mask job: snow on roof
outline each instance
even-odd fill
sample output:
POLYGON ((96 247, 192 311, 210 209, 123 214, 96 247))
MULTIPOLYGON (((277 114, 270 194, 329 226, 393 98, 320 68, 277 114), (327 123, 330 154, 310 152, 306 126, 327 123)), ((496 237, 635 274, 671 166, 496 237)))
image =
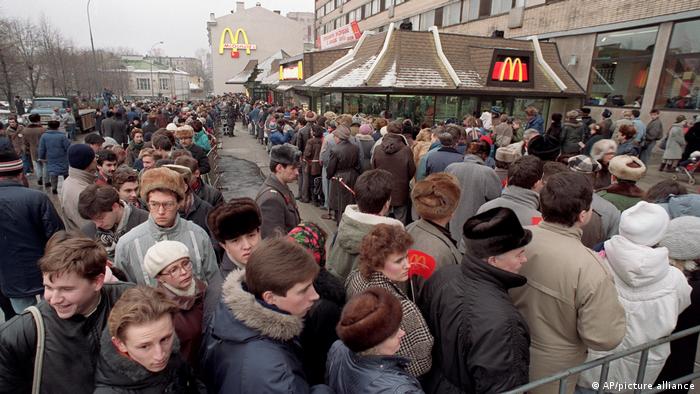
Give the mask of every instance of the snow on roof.
POLYGON ((363 81, 369 70, 372 66, 376 60, 376 56, 372 56, 363 63, 357 67, 353 68, 346 74, 333 81, 328 85, 331 87, 357 87, 362 86, 363 81))
POLYGON ((396 62, 395 59, 392 65, 389 70, 388 70, 380 81, 378 86, 385 87, 391 87, 395 86, 397 81, 396 66, 396 62))

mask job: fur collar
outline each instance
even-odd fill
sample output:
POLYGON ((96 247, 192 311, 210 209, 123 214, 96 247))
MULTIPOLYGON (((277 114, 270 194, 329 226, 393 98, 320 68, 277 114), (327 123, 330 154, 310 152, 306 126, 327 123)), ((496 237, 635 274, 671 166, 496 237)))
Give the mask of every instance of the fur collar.
POLYGON ((633 183, 623 182, 613 184, 606 188, 605 191, 612 194, 617 194, 629 197, 636 198, 640 198, 644 196, 644 191, 638 187, 633 183))
POLYGON ((223 284, 222 293, 223 302, 228 308, 236 319, 249 328, 258 332, 264 336, 277 340, 283 341, 287 341, 292 339, 300 334, 303 328, 303 321, 301 318, 281 313, 265 307, 256 300, 254 295, 244 290, 242 286, 245 275, 245 270, 240 270, 231 272, 223 284))
POLYGON ((402 222, 392 218, 376 215, 364 213, 360 211, 358 205, 348 205, 345 210, 344 214, 349 218, 358 222, 370 225, 383 224, 395 225, 403 227, 402 222))

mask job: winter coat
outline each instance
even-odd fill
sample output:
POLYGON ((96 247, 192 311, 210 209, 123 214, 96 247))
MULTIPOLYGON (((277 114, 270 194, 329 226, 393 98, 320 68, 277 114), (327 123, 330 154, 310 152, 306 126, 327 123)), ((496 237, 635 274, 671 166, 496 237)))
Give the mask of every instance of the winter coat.
POLYGON ((508 185, 503 191, 500 197, 485 203, 478 209, 477 214, 496 208, 504 207, 513 210, 520 222, 521 226, 527 226, 537 224, 542 219, 542 214, 539 210, 539 194, 531 189, 526 189, 518 186, 508 185))
POLYGON ((700 195, 692 193, 690 194, 675 196, 670 196, 666 202, 657 203, 668 212, 671 219, 683 216, 696 216, 700 217, 700 195))
POLYGON ((599 123, 600 129, 600 133, 603 137, 605 139, 610 139, 612 135, 613 129, 613 122, 611 119, 607 118, 603 118, 599 123))
POLYGON ((357 268, 362 238, 371 231, 374 226, 381 223, 403 227, 403 223, 395 219, 387 217, 360 212, 357 205, 348 205, 340 220, 336 236, 329 250, 327 261, 328 270, 337 277, 344 283, 351 271, 357 268))
POLYGON ((618 145, 615 155, 627 155, 634 156, 638 157, 640 153, 640 148, 638 143, 635 139, 630 139, 618 145))
POLYGON ((619 224, 621 212, 617 207, 609 201, 601 197, 596 193, 594 193, 591 205, 592 210, 601 216, 601 226, 603 235, 606 240, 611 238, 618 233, 619 224))
POLYGON ((197 189, 193 189, 198 197, 209 204, 213 207, 215 207, 225 202, 224 198, 221 192, 216 188, 210 185, 205 183, 200 179, 199 182, 199 186, 197 189))
POLYGON ((305 170, 312 177, 316 177, 321 175, 322 171, 320 160, 320 153, 321 147, 323 140, 319 138, 311 138, 305 145, 304 156, 304 160, 306 164, 305 170))
MULTIPOLYGON (((435 224, 424 219, 419 219, 406 227, 407 232, 411 235, 414 241, 411 248, 426 253, 435 259, 435 271, 445 266, 458 265, 462 260, 462 254, 457 247, 456 241, 452 239, 448 229, 441 229, 435 224)), ((411 278, 413 286, 414 296, 419 294, 426 280, 420 276, 416 275, 411 278)))
POLYGON ((613 184, 597 192, 598 195, 604 199, 610 202, 621 212, 633 206, 640 201, 644 195, 644 191, 638 187, 634 183, 624 182, 618 182, 620 183, 613 184))
MULTIPOLYGON (((92 394, 95 387, 94 382, 95 368, 100 351, 101 335, 106 326, 109 313, 123 292, 133 285, 120 283, 118 284, 105 284, 100 291, 100 301, 95 311, 87 317, 78 316, 68 319, 61 319, 47 302, 43 301, 37 305, 44 322, 46 335, 40 393, 63 394, 92 394)), ((37 343, 35 322, 31 313, 23 313, 0 326, 0 393, 31 393, 32 380, 37 343)))
POLYGON ((14 150, 17 155, 21 157, 25 151, 26 143, 23 133, 24 127, 18 124, 17 129, 8 128, 4 130, 0 131, 0 136, 4 135, 9 138, 12 143, 14 150))
POLYGON ((431 355, 434 339, 424 319, 415 303, 411 301, 401 289, 380 272, 373 272, 368 279, 364 278, 359 271, 355 270, 350 275, 345 284, 348 298, 360 293, 371 287, 379 287, 388 291, 400 301, 403 315, 400 325, 401 329, 407 333, 400 339, 400 346, 397 355, 408 359, 409 363, 406 369, 409 374, 416 377, 424 375, 431 369, 432 363, 431 355))
POLYGON ((207 151, 206 151, 198 145, 193 144, 186 148, 198 162, 199 170, 202 175, 210 173, 210 164, 209 159, 207 155, 207 151))
POLYGON ((683 129, 683 124, 677 123, 672 125, 670 129, 666 138, 666 147, 664 151, 662 159, 665 160, 680 160, 682 156, 687 143, 684 136, 683 129))
POLYGON ((5 296, 11 298, 28 297, 43 293, 43 284, 42 275, 37 262, 44 254, 44 249, 47 241, 56 232, 65 228, 58 213, 47 195, 39 191, 28 188, 15 179, 0 180, 0 235, 0 251, 0 288, 5 296))
MULTIPOLYGON (((654 248, 636 244, 618 234, 605 243, 605 262, 613 275, 619 299, 625 310, 626 333, 622 341, 616 348, 606 351, 589 350, 587 362, 618 352, 670 335, 676 325, 678 315, 690 304, 691 288, 682 272, 669 264, 668 251, 665 247, 654 248)), ((639 354, 634 354, 611 362, 609 366, 608 381, 631 384, 635 382, 639 366, 639 354)), ((654 382, 670 353, 669 342, 650 349, 643 382, 649 384, 654 382)), ((591 389, 592 383, 598 382, 600 375, 600 367, 581 372, 578 385, 591 389)))
POLYGON ((663 126, 660 118, 652 120, 646 125, 646 133, 644 139, 646 143, 659 140, 663 137, 663 126))
POLYGON ((308 123, 298 131, 294 142, 301 152, 305 152, 307 143, 311 140, 312 136, 312 123, 308 123))
POLYGON ((192 201, 186 211, 180 211, 179 213, 181 218, 192 222, 200 227, 206 231, 209 232, 208 224, 207 219, 209 214, 213 208, 210 204, 203 200, 195 194, 190 197, 192 197, 192 201))
POLYGON ((415 175, 415 180, 420 181, 427 177, 427 161, 429 157, 443 146, 437 141, 430 144, 426 152, 422 154, 422 156, 416 161, 418 162, 415 175))
POLYGON ((179 349, 180 351, 179 341, 175 338, 168 363, 164 370, 156 373, 150 371, 126 356, 119 353, 112 342, 109 332, 106 328, 101 337, 100 351, 95 374, 95 394, 144 394, 179 393, 183 394, 206 393, 205 388, 198 382, 189 366, 180 358, 179 349))
POLYGON ((128 141, 127 130, 127 124, 122 120, 111 117, 102 121, 101 128, 102 126, 102 135, 108 137, 115 139, 119 144, 123 144, 128 141))
POLYGON ((289 134, 276 129, 270 133, 269 138, 271 145, 282 145, 282 144, 290 142, 291 139, 289 134))
POLYGON ((327 169, 327 177, 329 180, 329 207, 339 212, 344 212, 346 206, 354 203, 354 195, 337 181, 331 180, 333 177, 342 178, 343 183, 353 190, 356 181, 359 176, 360 165, 359 154, 359 148, 348 141, 341 141, 331 149, 329 161, 327 169))
POLYGON ((356 134, 356 137, 360 151, 360 162, 361 168, 360 172, 362 173, 368 170, 372 169, 371 156, 372 148, 375 143, 374 139, 369 135, 356 134))
POLYGON ((429 155, 426 160, 426 176, 435 173, 444 172, 448 165, 455 163, 461 163, 464 159, 464 155, 460 154, 457 150, 451 147, 444 147, 444 146, 429 155))
POLYGON ((30 155, 32 161, 38 161, 39 157, 39 148, 40 140, 41 136, 45 133, 46 129, 39 124, 31 124, 24 128, 23 133, 25 142, 28 147, 28 152, 30 155))
POLYGON ((508 293, 509 289, 523 286, 528 281, 525 277, 499 269, 467 254, 459 265, 445 267, 435 273, 427 282, 420 297, 419 304, 431 330, 437 336, 433 354, 433 368, 424 381, 424 387, 427 393, 500 393, 527 383, 528 379, 530 337, 527 324, 513 304, 508 293))
POLYGON ((114 254, 117 242, 120 237, 135 227, 148 220, 149 214, 147 211, 131 206, 124 201, 121 201, 124 207, 122 221, 117 225, 115 229, 103 230, 98 231, 97 227, 93 221, 89 221, 89 223, 81 229, 82 233, 89 238, 94 239, 101 243, 105 249, 110 260, 114 260, 114 254), (113 236, 104 237, 105 233, 113 234, 113 236))
POLYGON ((278 235, 285 235, 300 223, 300 216, 296 204, 294 195, 287 185, 280 182, 274 174, 270 174, 259 190, 255 200, 260 209, 262 221, 261 230, 261 237, 266 238, 278 235))
POLYGON ((482 204, 501 196, 501 182, 494 170, 484 165, 483 160, 475 155, 468 154, 462 163, 454 163, 448 166, 444 171, 457 177, 462 192, 459 204, 450 222, 450 229, 453 239, 458 240, 461 252, 465 250, 462 240, 462 227, 466 220, 474 215, 482 204))
POLYGON ((83 218, 80 214, 78 208, 79 194, 90 185, 95 183, 96 177, 94 173, 71 167, 68 170, 69 177, 64 180, 59 200, 62 206, 64 223, 67 231, 79 231, 90 224, 90 220, 83 218))
POLYGON ((685 149, 681 158, 681 160, 685 160, 689 158, 690 154, 695 151, 700 150, 700 122, 695 122, 685 135, 685 140, 687 143, 685 149))
POLYGON ((211 143, 208 136, 204 130, 203 129, 196 132, 195 132, 193 140, 194 143, 204 149, 204 150, 207 154, 212 148, 211 143))
MULTIPOLYGON (((528 227, 533 233, 532 241, 525 247, 527 260, 519 273, 528 279, 527 285, 510 291, 514 304, 527 321, 531 338, 530 355, 530 381, 546 377, 584 362, 588 349, 601 350, 611 350, 621 342, 625 334, 625 312, 618 300, 612 277, 596 254, 581 243, 582 229, 543 221, 537 226, 528 227)), ((558 384, 554 383, 535 389, 531 393, 558 393, 558 384)), ((577 375, 567 379, 567 393, 573 393, 577 375)))
POLYGON ((542 116, 538 114, 531 119, 527 122, 525 129, 531 129, 531 128, 536 130, 541 134, 545 133, 544 132, 544 120, 542 116))
POLYGON ((304 318, 304 327, 299 338, 301 346, 304 351, 302 357, 302 362, 308 383, 312 385, 325 383, 326 360, 329 350, 338 337, 335 329, 339 321, 346 297, 345 289, 342 282, 326 270, 322 268, 313 283, 314 287, 320 298, 304 318))
POLYGON ((353 394, 357 393, 374 394, 384 393, 405 394, 415 394, 424 393, 417 379, 406 372, 405 368, 409 361, 405 358, 394 356, 364 356, 356 354, 346 347, 341 340, 337 340, 331 348, 328 357, 328 378, 330 387, 337 394, 353 394))
POLYGON ((272 306, 265 305, 244 288, 245 271, 233 271, 225 280, 222 290, 222 298, 203 336, 201 364, 203 380, 211 393, 298 393, 323 392, 322 387, 309 387, 304 374, 300 356, 302 352, 297 339, 303 328, 303 319, 280 311, 272 306))
POLYGON ((561 122, 552 122, 549 128, 546 130, 545 135, 548 136, 552 137, 558 140, 561 138, 562 126, 561 122))
POLYGON ((133 167, 134 163, 139 159, 139 155, 142 148, 143 148, 145 143, 137 144, 133 141, 129 145, 126 150, 127 155, 125 160, 125 164, 129 166, 133 167))
POLYGON ((375 150, 372 160, 372 167, 376 169, 381 169, 389 171, 393 176, 393 181, 391 197, 391 206, 398 207, 407 205, 409 201, 409 183, 415 174, 416 170, 411 150, 405 143, 401 135, 389 133, 383 137, 382 142, 375 150))
POLYGON ((564 122, 562 128, 560 140, 562 154, 578 154, 581 148, 578 144, 583 141, 584 131, 585 126, 581 123, 564 122))
POLYGON ((156 243, 165 240, 172 240, 181 242, 188 247, 192 264, 192 270, 195 277, 208 283, 220 275, 216 257, 210 238, 206 231, 194 223, 176 216, 175 223, 171 228, 159 227, 149 215, 149 219, 122 236, 117 243, 114 263, 117 268, 123 270, 129 281, 140 284, 146 284, 152 286, 156 285, 155 278, 151 278, 143 269, 143 259, 148 249, 156 243))
MULTIPOLYGON (((513 128, 511 124, 504 122, 494 127, 494 141, 497 147, 504 147, 510 144, 513 137, 513 128)), ((542 130, 537 130, 541 133, 543 132, 543 128, 542 130)), ((542 125, 539 126, 542 127, 542 125)))
POLYGON ((47 161, 47 170, 50 176, 63 176, 68 174, 69 163, 68 160, 68 149, 71 144, 70 140, 66 137, 65 133, 57 130, 47 130, 40 138, 39 142, 38 159, 47 161))

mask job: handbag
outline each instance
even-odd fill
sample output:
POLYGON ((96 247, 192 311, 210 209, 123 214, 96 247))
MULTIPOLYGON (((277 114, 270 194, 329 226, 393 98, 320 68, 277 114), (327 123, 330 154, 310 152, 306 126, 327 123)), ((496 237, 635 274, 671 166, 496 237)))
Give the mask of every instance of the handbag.
POLYGON ((30 306, 25 309, 25 312, 31 313, 36 324, 37 334, 37 342, 32 387, 31 394, 40 394, 41 378, 43 365, 43 361, 45 342, 45 329, 43 319, 40 312, 36 306, 30 306))
POLYGON ((664 137, 659 144, 659 149, 664 150, 666 149, 667 143, 667 137, 664 137))

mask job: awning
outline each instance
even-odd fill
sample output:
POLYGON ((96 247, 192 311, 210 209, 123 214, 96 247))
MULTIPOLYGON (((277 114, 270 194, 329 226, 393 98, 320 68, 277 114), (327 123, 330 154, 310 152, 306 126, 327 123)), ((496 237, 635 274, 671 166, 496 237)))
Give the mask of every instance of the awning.
POLYGON ((295 86, 292 85, 279 85, 274 89, 277 91, 283 92, 291 89, 295 86))

